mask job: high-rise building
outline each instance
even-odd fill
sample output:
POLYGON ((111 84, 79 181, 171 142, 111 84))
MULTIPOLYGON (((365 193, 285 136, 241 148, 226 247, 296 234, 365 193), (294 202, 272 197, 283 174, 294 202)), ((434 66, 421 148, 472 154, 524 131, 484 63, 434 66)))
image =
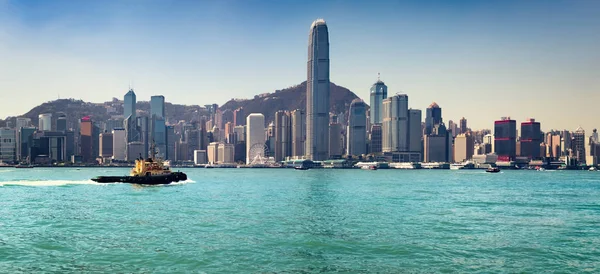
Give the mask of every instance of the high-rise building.
POLYGON ((220 143, 216 142, 212 142, 208 145, 207 150, 208 164, 209 164, 213 165, 218 163, 219 159, 218 149, 220 143))
POLYGON ((101 133, 99 136, 99 156, 102 158, 109 158, 113 156, 113 134, 111 133, 101 133))
POLYGON ((370 140, 369 153, 377 154, 382 152, 382 128, 381 124, 372 124, 369 132, 370 136, 370 140))
POLYGON ((137 131, 139 135, 138 141, 139 141, 143 144, 144 148, 144 152, 142 153, 142 157, 146 158, 148 157, 148 153, 151 142, 150 137, 151 136, 149 130, 150 129, 149 120, 147 116, 136 117, 137 123, 137 131))
MULTIPOLYGON (((25 162, 30 158, 31 149, 33 146, 34 140, 33 140, 36 129, 35 127, 20 127, 18 131, 17 152, 17 160, 25 162)), ((29 159, 30 161, 34 159, 29 159)))
POLYGON ((132 88, 126 94, 124 97, 124 106, 123 104, 124 112, 124 118, 126 119, 130 116, 132 117, 132 121, 136 121, 136 96, 132 88))
POLYGON ((91 118, 88 115, 80 119, 80 150, 83 162, 88 163, 93 162, 95 158, 93 154, 93 124, 91 118))
POLYGON ((573 150, 573 156, 581 166, 586 164, 586 160, 585 158, 586 154, 586 150, 585 146, 586 142, 585 137, 585 131, 582 127, 578 127, 575 132, 573 132, 572 144, 573 150))
POLYGON ((14 127, 18 130, 22 127, 30 127, 31 125, 31 120, 32 119, 23 117, 19 117, 17 118, 16 119, 16 127, 14 127))
POLYGON ((367 138, 367 118, 366 113, 367 105, 360 99, 354 99, 350 105, 348 117, 347 140, 347 155, 351 155, 358 156, 363 154, 367 154, 367 144, 366 146, 367 138))
POLYGON ((132 161, 141 157, 141 156, 144 152, 144 144, 141 142, 138 141, 134 142, 129 142, 127 145, 127 158, 126 160, 131 162, 132 161))
POLYGON ((424 135, 423 142, 423 148, 424 146, 423 154, 423 158, 425 162, 452 162, 452 136, 447 130, 444 124, 441 121, 440 124, 435 124, 432 130, 429 134, 424 135))
POLYGON ((469 160, 471 160, 474 154, 474 139, 472 135, 467 133, 463 133, 458 135, 454 140, 454 162, 457 163, 463 162, 469 160))
POLYGON ((274 122, 275 130, 275 161, 283 161, 288 157, 292 155, 292 133, 291 120, 290 113, 286 111, 277 111, 275 114, 275 124, 274 122))
POLYGON ((304 156, 305 154, 306 126, 306 118, 304 110, 297 109, 297 110, 292 111, 291 115, 292 131, 292 156, 299 157, 304 156))
POLYGON ((516 129, 516 121, 509 118, 511 117, 502 117, 502 120, 495 121, 494 125, 494 151, 498 157, 498 161, 510 161, 515 159, 516 155, 516 138, 517 134, 516 129))
POLYGON ((246 116, 245 116, 243 107, 241 107, 233 111, 233 121, 235 126, 244 126, 246 123, 246 116))
POLYGON ((384 99, 383 102, 383 112, 382 135, 382 152, 405 152, 409 151, 409 135, 408 102, 408 96, 405 94, 398 94, 384 99))
POLYGON ((16 130, 11 128, 3 127, 5 128, 0 128, 0 163, 14 163, 17 159, 17 137, 16 130))
POLYGON ((41 131, 51 131, 52 129, 52 115, 51 113, 47 113, 45 114, 41 114, 37 117, 39 118, 38 129, 41 131))
MULTIPOLYGON (((236 143, 243 142, 245 142, 246 128, 245 126, 235 126, 233 130, 234 132, 236 143)), ((237 149, 236 150, 237 152, 237 149)))
POLYGON ((166 157, 167 160, 175 160, 176 158, 176 144, 179 140, 179 138, 176 133, 175 130, 174 126, 167 126, 166 128, 167 134, 167 138, 166 142, 167 146, 166 157))
POLYGON ((234 163, 235 147, 233 144, 221 143, 220 143, 217 149, 218 151, 218 163, 221 164, 230 164, 234 163))
POLYGON ((255 159, 260 158, 264 158, 265 134, 265 124, 264 115, 260 113, 251 113, 246 120, 247 133, 246 138, 246 164, 251 164, 255 159))
POLYGON ((466 117, 462 117, 459 122, 460 124, 460 133, 466 133, 468 130, 467 121, 468 120, 464 118, 466 117))
POLYGON ((387 98, 387 87, 384 82, 379 79, 379 76, 377 82, 373 84, 370 90, 370 124, 379 124, 383 122, 383 110, 382 108, 383 100, 387 98))
POLYGON ((194 164, 197 165, 206 164, 207 162, 207 151, 205 150, 195 150, 194 153, 194 164))
POLYGON ((530 159, 538 159, 542 157, 540 149, 540 145, 542 144, 542 136, 540 123, 535 121, 535 119, 530 119, 527 121, 521 123, 520 152, 520 157, 526 157, 530 159))
POLYGON ((437 103, 433 102, 426 110, 425 127, 425 134, 431 134, 432 131, 435 125, 438 125, 442 123, 442 110, 437 103))
POLYGON ((112 154, 112 159, 114 160, 121 161, 125 161, 126 159, 127 140, 126 139, 125 129, 121 128, 115 128, 112 132, 113 141, 112 146, 113 149, 112 154))
POLYGON ((161 95, 157 95, 155 96, 151 96, 150 107, 151 105, 151 114, 150 112, 151 117, 163 118, 167 117, 165 115, 165 97, 161 95))
POLYGON ((56 122, 56 130, 59 131, 67 131, 68 128, 67 123, 67 118, 66 114, 61 112, 62 113, 58 113, 58 116, 56 122))
POLYGON ((326 160, 329 155, 329 130, 330 86, 330 70, 329 49, 328 28, 324 20, 318 19, 312 23, 309 35, 307 73, 307 81, 306 136, 306 149, 305 153, 307 158, 313 160, 326 160))
POLYGON ((408 109, 408 118, 409 126, 408 131, 409 139, 409 147, 408 151, 416 153, 422 153, 422 136, 423 136, 421 127, 422 121, 422 111, 418 109, 408 109))
POLYGON ((328 150, 330 154, 328 157, 330 159, 340 159, 343 154, 343 137, 342 132, 343 128, 342 124, 338 123, 331 123, 329 126, 329 148, 328 150))

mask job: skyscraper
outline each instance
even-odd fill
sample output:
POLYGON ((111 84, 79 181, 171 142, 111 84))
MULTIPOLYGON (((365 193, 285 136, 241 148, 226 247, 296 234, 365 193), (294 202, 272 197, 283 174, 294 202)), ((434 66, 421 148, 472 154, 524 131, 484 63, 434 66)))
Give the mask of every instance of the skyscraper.
POLYGON ((421 127, 422 121, 422 111, 418 109, 408 109, 408 121, 409 126, 408 130, 409 140, 409 152, 422 153, 422 131, 421 127))
POLYGON ((343 137, 342 133, 343 127, 340 123, 335 122, 329 124, 329 156, 328 154, 329 159, 338 159, 342 157, 343 153, 343 137))
POLYGON ((45 114, 41 114, 38 116, 39 120, 38 124, 38 129, 41 131, 51 131, 52 129, 52 115, 51 113, 47 113, 45 114))
POLYGON ((330 72, 329 47, 328 30, 325 20, 319 19, 312 23, 309 35, 307 73, 307 98, 306 119, 307 127, 306 150, 305 152, 308 159, 315 160, 326 160, 329 155, 329 126, 330 90, 330 72))
POLYGON ((509 161, 513 160, 516 156, 516 121, 509 118, 511 117, 502 117, 502 120, 495 121, 494 125, 494 151, 498 157, 498 161, 509 161))
POLYGON ((370 142, 369 153, 381 153, 382 151, 382 128, 381 124, 372 124, 370 128, 369 135, 370 133, 370 142))
POLYGON ((474 139, 471 134, 465 133, 467 134, 460 134, 456 136, 454 143, 454 162, 456 163, 465 162, 463 161, 471 160, 474 153, 474 139))
POLYGON ((387 87, 384 82, 379 79, 379 76, 377 82, 373 84, 370 90, 370 123, 375 124, 382 123, 383 119, 383 115, 382 108, 383 100, 387 98, 387 87))
POLYGON ((405 152, 409 151, 409 136, 408 113, 408 96, 405 94, 398 94, 383 100, 382 144, 382 152, 405 152))
POLYGON ((156 151, 158 157, 166 158, 166 133, 165 100, 164 96, 160 95, 158 96, 153 96, 152 95, 150 105, 151 103, 150 139, 149 141, 154 143, 156 151))
POLYGON ((83 162, 92 162, 94 157, 93 152, 93 126, 91 118, 88 116, 84 116, 80 121, 80 134, 81 154, 83 162))
POLYGON ((265 137, 265 126, 264 115, 260 113, 251 113, 247 118, 246 124, 247 128, 246 145, 246 164, 251 164, 254 159, 265 157, 264 153, 265 137))
POLYGON ((367 148, 366 144, 367 138, 367 128, 366 130, 367 122, 366 111, 367 105, 360 99, 354 99, 350 105, 348 117, 347 142, 347 155, 351 155, 358 156, 367 153, 367 148))
POLYGON ((537 159, 542 157, 540 149, 540 146, 542 142, 542 136, 540 123, 535 121, 535 119, 530 119, 527 121, 521 123, 520 154, 521 157, 527 157, 530 159, 537 159))
POLYGON ((56 130, 59 131, 63 131, 63 132, 67 130, 67 118, 65 113, 61 112, 57 114, 58 115, 56 123, 56 130))
POLYGON ((135 117, 136 115, 136 96, 132 88, 126 94, 124 97, 124 117, 126 120, 129 116, 133 117, 132 121, 136 121, 135 117))
POLYGON ((281 161, 286 159, 284 158, 291 156, 291 152, 292 134, 290 114, 286 111, 277 111, 275 114, 275 161, 281 161))
POLYGON ((432 131, 434 126, 442 123, 442 110, 438 105, 438 104, 434 102, 426 109, 425 128, 425 134, 431 134, 432 131))
POLYGON ((464 118, 466 117, 462 117, 459 122, 460 124, 460 132, 462 133, 466 133, 468 129, 467 124, 467 119, 464 118))
POLYGON ((151 110, 151 116, 154 116, 158 118, 164 118, 165 116, 165 97, 161 95, 156 95, 158 96, 151 96, 151 102, 150 100, 151 110))
POLYGON ((306 127, 306 116, 304 110, 297 109, 297 110, 292 111, 291 115, 292 131, 292 156, 299 157, 305 155, 304 151, 305 151, 306 127))
POLYGON ((572 146, 573 148, 573 157, 577 159, 578 164, 583 165, 587 164, 586 163, 586 159, 585 158, 586 154, 585 143, 586 145, 585 135, 585 131, 582 127, 578 127, 575 132, 573 132, 572 146))

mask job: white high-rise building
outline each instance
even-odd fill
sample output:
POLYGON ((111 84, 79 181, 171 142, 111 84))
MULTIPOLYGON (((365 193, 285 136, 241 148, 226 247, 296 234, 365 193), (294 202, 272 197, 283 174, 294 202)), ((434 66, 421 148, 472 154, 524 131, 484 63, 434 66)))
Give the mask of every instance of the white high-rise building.
POLYGON ((113 141, 113 150, 112 159, 115 160, 124 161, 126 158, 126 152, 127 146, 126 133, 125 129, 121 128, 116 128, 118 129, 113 129, 112 133, 113 141))
POLYGON ((307 71, 307 81, 306 134, 305 153, 307 158, 313 160, 326 160, 329 155, 329 129, 330 91, 330 70, 329 49, 328 28, 324 20, 318 19, 312 23, 310 30, 309 37, 307 71))
POLYGON ((212 142, 208 145, 207 149, 208 163, 212 165, 217 164, 219 161, 219 156, 218 149, 221 144, 222 143, 216 142, 212 142))
POLYGON ((263 114, 259 113, 253 113, 248 115, 246 119, 247 134, 246 135, 246 164, 251 164, 255 158, 264 158, 265 134, 265 119, 263 114))
POLYGON ((220 143, 217 149, 218 151, 218 158, 217 162, 220 164, 231 164, 235 162, 234 159, 235 146, 232 144, 224 143, 220 143))
POLYGON ((39 118, 38 129, 41 131, 51 131, 52 121, 52 114, 48 113, 44 114, 41 114, 37 117, 39 118))
POLYGON ((16 127, 14 127, 18 130, 22 127, 29 127, 31 123, 31 119, 29 118, 22 117, 18 117, 17 119, 16 117, 16 127))

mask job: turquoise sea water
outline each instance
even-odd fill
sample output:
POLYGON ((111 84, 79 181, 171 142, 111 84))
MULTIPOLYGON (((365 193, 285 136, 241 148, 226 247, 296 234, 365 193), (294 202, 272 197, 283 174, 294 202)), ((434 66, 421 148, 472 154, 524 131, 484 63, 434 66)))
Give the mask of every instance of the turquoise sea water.
POLYGON ((97 175, 124 175, 128 169, 2 168, 0 172, 0 273, 276 273, 363 272, 386 273, 522 272, 529 273, 556 272, 564 273, 600 272, 600 172, 574 171, 507 171, 491 174, 476 170, 455 171, 355 170, 231 169, 184 169, 190 180, 176 185, 144 187, 125 184, 95 184, 87 179, 97 175))

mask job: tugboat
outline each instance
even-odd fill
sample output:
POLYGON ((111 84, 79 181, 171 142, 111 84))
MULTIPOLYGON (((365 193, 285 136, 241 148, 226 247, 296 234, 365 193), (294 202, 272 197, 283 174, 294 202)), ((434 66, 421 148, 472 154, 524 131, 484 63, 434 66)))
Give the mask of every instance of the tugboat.
POLYGON ((153 156, 147 159, 140 158, 135 161, 135 166, 131 171, 130 176, 99 176, 92 179, 94 181, 100 183, 127 183, 143 185, 153 185, 168 184, 175 182, 183 181, 187 180, 187 175, 182 172, 171 172, 170 168, 164 165, 162 160, 155 158, 154 145, 152 147, 152 154, 153 156))

